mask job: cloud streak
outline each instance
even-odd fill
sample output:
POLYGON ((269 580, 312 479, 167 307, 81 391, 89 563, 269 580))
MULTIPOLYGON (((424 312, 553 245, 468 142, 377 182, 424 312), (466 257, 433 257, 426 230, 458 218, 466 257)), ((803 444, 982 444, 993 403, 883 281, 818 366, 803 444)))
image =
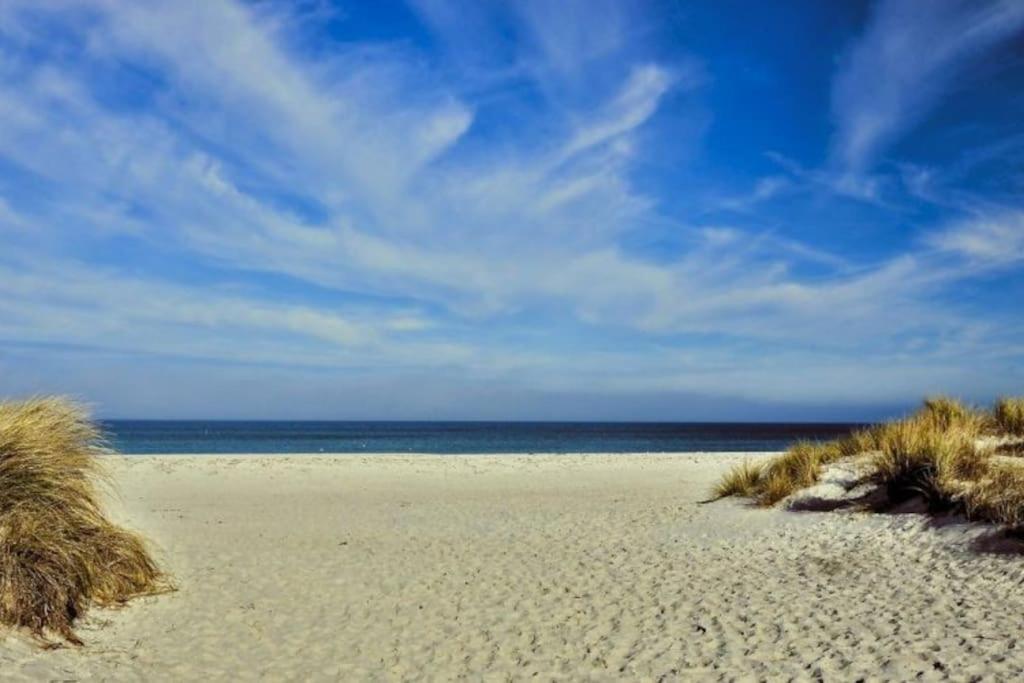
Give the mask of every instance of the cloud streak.
MULTIPOLYGON (((805 400, 868 400, 865 386, 838 387, 864 362, 877 378, 913 357, 917 370, 890 385, 894 401, 929 376, 955 378, 970 354, 995 354, 996 342, 1015 322, 938 304, 955 285, 1003 271, 1019 257, 1021 224, 1014 207, 995 207, 966 219, 921 222, 919 240, 888 253, 854 257, 759 222, 761 207, 822 187, 841 194, 838 171, 798 165, 750 183, 751 191, 719 205, 747 221, 740 226, 671 207, 688 188, 649 181, 658 146, 700 146, 700 138, 671 137, 711 86, 708 67, 691 53, 660 55, 650 48, 645 8, 612 3, 523 3, 515 9, 424 0, 413 5, 443 49, 436 55, 402 41, 335 40, 314 51, 304 41, 319 21, 278 4, 250 5, 223 0, 180 6, 83 0, 73 3, 5 3, 0 13, 0 348, 74 347, 84 353, 137 354, 195 362, 413 376, 453 388, 497 381, 508 396, 589 390, 624 396, 691 391, 769 401, 781 387, 805 400), (463 11, 479 29, 468 35, 454 28, 463 11), (499 76, 481 78, 480 63, 494 67, 499 76), (656 235, 671 246, 640 248, 656 235), (589 14, 593 32, 574 29, 589 14), (820 382, 798 375, 812 367, 820 382)), ((851 92, 876 60, 903 59, 885 50, 902 7, 884 2, 836 80, 837 158, 857 171, 939 95, 938 85, 913 100, 884 83, 873 113, 851 92)), ((1013 8, 992 3, 985 12, 950 9, 906 39, 915 46, 939 36, 954 42, 945 57, 888 70, 899 82, 936 80, 938 72, 1003 40, 1013 8)))
POLYGON ((969 67, 1001 44, 1019 35, 1024 25, 1024 5, 1013 0, 987 0, 976 2, 904 0, 883 0, 874 6, 866 31, 850 48, 844 59, 834 82, 832 100, 837 129, 833 152, 836 163, 851 173, 867 171, 877 155, 928 114, 942 98, 948 95, 969 67))

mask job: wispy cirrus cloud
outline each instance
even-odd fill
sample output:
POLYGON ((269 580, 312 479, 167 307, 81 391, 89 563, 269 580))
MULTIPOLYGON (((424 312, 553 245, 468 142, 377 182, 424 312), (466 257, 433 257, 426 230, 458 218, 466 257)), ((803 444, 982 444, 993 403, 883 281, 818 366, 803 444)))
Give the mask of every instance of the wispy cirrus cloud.
POLYGON ((905 0, 883 0, 875 4, 866 31, 852 45, 842 61, 832 89, 832 103, 837 130, 832 153, 840 167, 852 173, 866 172, 878 153, 921 120, 940 99, 948 95, 968 68, 983 58, 987 52, 1019 35, 1024 25, 1024 5, 1014 0, 987 0, 976 2, 905 0))
MULTIPOLYGON (((699 392, 770 401, 781 385, 803 400, 868 400, 868 384, 838 387, 868 358, 878 376, 914 359, 916 379, 891 380, 891 397, 925 377, 959 378, 964 357, 993 350, 1011 326, 970 309, 936 305, 952 286, 1006 266, 979 245, 1017 235, 1004 206, 979 215, 975 228, 934 220, 917 227, 924 238, 870 257, 843 253, 828 243, 787 235, 783 219, 762 220, 761 207, 801 193, 805 184, 842 192, 838 172, 793 161, 725 206, 751 224, 735 225, 671 208, 690 189, 664 168, 664 147, 700 146, 700 138, 673 135, 712 85, 708 66, 688 51, 660 55, 649 39, 652 24, 642 3, 525 3, 513 6, 421 0, 412 7, 441 46, 432 52, 407 40, 323 36, 320 16, 275 3, 247 4, 226 0, 180 6, 81 0, 73 3, 7 2, 0 11, 0 343, 182 359, 223 367, 232 362, 286 369, 310 369, 380 374, 386 387, 430 381, 447 388, 497 382, 507 398, 586 387, 596 394, 699 392), (667 243, 652 252, 635 247, 651 234, 667 243), (793 377, 812 367, 822 382, 793 377), (1004 228, 980 228, 990 218, 1004 228)), ((472 417, 472 400, 449 399, 472 417)))
POLYGON ((959 221, 943 230, 930 234, 927 239, 930 245, 942 251, 957 254, 969 259, 972 263, 992 267, 1007 266, 1024 260, 1024 210, 1007 210, 993 214, 983 214, 959 221))

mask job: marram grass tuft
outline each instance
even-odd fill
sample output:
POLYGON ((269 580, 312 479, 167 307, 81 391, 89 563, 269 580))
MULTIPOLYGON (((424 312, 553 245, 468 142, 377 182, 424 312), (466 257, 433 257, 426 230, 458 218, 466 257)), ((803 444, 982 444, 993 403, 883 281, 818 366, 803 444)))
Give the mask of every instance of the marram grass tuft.
POLYGON ((945 396, 932 396, 925 399, 922 408, 914 417, 919 421, 924 422, 939 431, 957 430, 977 436, 991 424, 991 417, 983 412, 972 407, 965 405, 956 399, 945 396))
POLYGON ((54 634, 74 644, 81 644, 73 629, 74 622, 92 605, 115 606, 139 596, 169 591, 170 581, 157 566, 140 536, 112 524, 100 508, 98 485, 106 479, 97 456, 104 452, 100 433, 80 406, 62 398, 41 398, 18 402, 0 402, 0 625, 25 628, 44 643, 54 634))
POLYGON ((763 468, 757 464, 749 461, 745 461, 730 469, 719 483, 714 487, 712 499, 717 499, 731 496, 754 497, 758 489, 763 468))
POLYGON ((1004 397, 997 401, 994 411, 994 420, 999 429, 1004 433, 1015 436, 1024 436, 1024 397, 1004 397))
POLYGON ((857 458, 866 465, 861 482, 873 484, 891 505, 912 498, 922 498, 933 512, 959 512, 969 519, 996 524, 1008 531, 1024 536, 1024 467, 1013 458, 999 457, 1001 453, 1016 453, 1024 439, 1024 398, 1001 398, 991 411, 982 411, 946 397, 927 398, 919 411, 903 419, 859 430, 846 437, 827 443, 798 443, 780 456, 764 463, 748 462, 728 472, 714 489, 714 497, 741 496, 768 507, 817 482, 826 465, 839 460, 857 458))

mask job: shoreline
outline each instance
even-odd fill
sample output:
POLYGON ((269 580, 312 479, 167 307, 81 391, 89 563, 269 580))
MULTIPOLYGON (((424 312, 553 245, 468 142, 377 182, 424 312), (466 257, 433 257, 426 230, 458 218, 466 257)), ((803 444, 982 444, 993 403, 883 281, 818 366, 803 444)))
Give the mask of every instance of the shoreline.
POLYGON ((738 460, 772 456, 768 453, 700 454, 417 455, 381 454, 105 456, 119 494, 110 497, 111 516, 148 536, 180 587, 174 594, 136 600, 121 610, 91 610, 79 631, 87 646, 43 652, 16 634, 0 640, 0 667, 11 680, 82 678, 172 680, 235 676, 280 679, 546 678, 558 680, 764 677, 889 678, 1006 677, 1024 675, 1024 652, 1016 651, 1014 637, 1024 601, 1016 589, 1024 574, 1019 557, 971 551, 972 528, 934 529, 921 516, 783 512, 728 500, 698 506, 720 474, 738 460))
POLYGON ((344 452, 296 452, 264 453, 260 452, 214 453, 171 452, 161 453, 133 453, 113 452, 100 456, 105 460, 121 458, 134 459, 157 458, 199 458, 206 460, 213 458, 271 458, 276 461, 291 458, 307 459, 312 458, 361 458, 365 457, 386 459, 417 458, 502 458, 569 458, 578 457, 593 458, 630 457, 669 458, 720 457, 738 459, 778 456, 785 451, 632 451, 542 452, 454 453, 375 451, 344 452))
POLYGON ((321 452, 271 453, 249 452, 227 453, 181 453, 177 452, 136 454, 116 452, 102 455, 103 460, 116 459, 175 458, 179 459, 198 458, 206 461, 212 458, 270 458, 276 461, 292 458, 356 459, 366 457, 387 459, 416 458, 501 458, 572 458, 576 457, 591 458, 633 458, 637 457, 652 458, 684 458, 707 457, 750 458, 777 456, 785 451, 685 451, 669 452, 653 451, 609 452, 601 451, 579 452, 545 452, 459 453, 373 451, 369 452, 321 452))

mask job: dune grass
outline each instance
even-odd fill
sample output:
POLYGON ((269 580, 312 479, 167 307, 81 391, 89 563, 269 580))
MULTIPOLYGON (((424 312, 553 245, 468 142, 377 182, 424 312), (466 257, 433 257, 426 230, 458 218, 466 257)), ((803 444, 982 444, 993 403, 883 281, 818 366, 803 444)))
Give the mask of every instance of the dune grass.
POLYGON ((91 605, 114 606, 138 596, 162 592, 171 588, 167 578, 155 563, 141 537, 111 523, 100 508, 99 485, 107 481, 97 456, 104 452, 100 433, 80 406, 59 397, 0 403, 0 624, 26 629, 46 644, 50 635, 56 635, 71 643, 81 644, 72 625, 91 605))
POLYGON ((1005 446, 984 446, 979 437, 1019 437, 1024 434, 1024 398, 1002 398, 990 412, 976 409, 948 397, 927 398, 920 410, 907 418, 866 428, 838 440, 822 443, 798 442, 784 454, 766 463, 745 463, 727 473, 714 491, 715 497, 738 496, 749 498, 761 505, 770 506, 818 482, 826 465, 840 460, 858 458, 865 465, 863 483, 870 483, 885 493, 885 500, 894 505, 914 497, 927 501, 929 509, 961 512, 971 519, 995 523, 1017 532, 1024 532, 1024 468, 997 456, 1005 446))
POLYGON ((968 519, 997 523, 1019 534, 1024 528, 1024 470, 1016 466, 1009 466, 1002 464, 990 464, 983 475, 967 492, 963 499, 964 511, 968 519))
POLYGON ((899 502, 917 496, 924 498, 933 509, 952 507, 962 494, 967 482, 975 480, 984 473, 988 461, 987 454, 975 446, 975 439, 978 432, 955 422, 931 421, 926 413, 923 417, 893 423, 880 431, 879 450, 872 460, 873 480, 885 487, 890 501, 899 502))
POLYGON ((751 498, 764 505, 771 505, 788 496, 797 490, 813 484, 818 480, 823 466, 842 457, 842 452, 836 444, 821 444, 805 441, 795 445, 781 456, 764 465, 746 461, 730 469, 713 490, 713 499, 731 496, 738 496, 751 498))
POLYGON ((824 466, 840 458, 842 451, 834 444, 802 441, 790 448, 787 452, 764 467, 757 496, 757 500, 764 505, 772 505, 790 495, 797 490, 812 485, 817 482, 824 466))
POLYGON ((965 405, 957 399, 943 396, 925 398, 921 409, 914 417, 916 421, 924 423, 927 427, 937 431, 959 430, 974 435, 979 434, 987 428, 991 421, 990 416, 983 411, 965 405))
POLYGON ((713 499, 735 496, 748 497, 755 497, 759 489, 762 467, 754 462, 745 461, 731 469, 715 487, 713 491, 713 499))
POLYGON ((998 400, 993 411, 993 417, 998 429, 1007 434, 1017 436, 1024 436, 1024 397, 1003 397, 998 400))

